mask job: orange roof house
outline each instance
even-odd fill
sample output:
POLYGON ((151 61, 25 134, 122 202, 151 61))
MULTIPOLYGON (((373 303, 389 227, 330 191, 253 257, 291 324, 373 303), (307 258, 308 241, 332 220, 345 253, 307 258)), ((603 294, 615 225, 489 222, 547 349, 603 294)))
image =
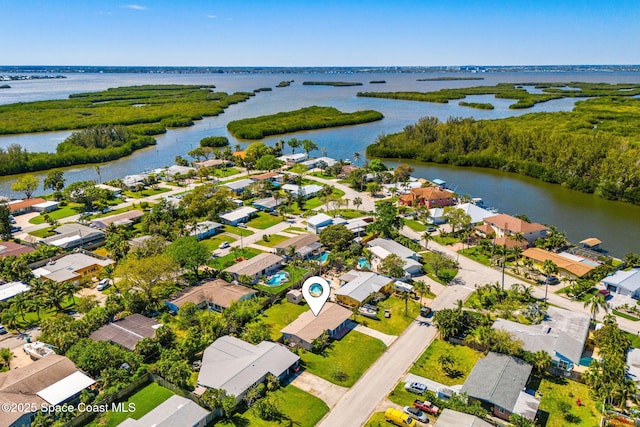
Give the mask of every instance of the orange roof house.
POLYGON ((537 263, 542 264, 547 260, 549 260, 556 264, 561 273, 563 272, 567 275, 575 277, 583 277, 592 271, 595 267, 586 263, 571 259, 555 253, 539 248, 528 248, 521 254, 537 263))
POLYGON ((418 188, 412 188, 408 194, 400 196, 399 200, 401 204, 408 205, 423 205, 430 209, 431 208, 450 206, 455 205, 455 199, 454 194, 450 191, 441 189, 437 187, 422 187, 418 188))
POLYGON ((485 218, 484 222, 492 227, 496 233, 496 237, 513 236, 520 234, 531 244, 539 238, 544 238, 548 229, 546 226, 538 223, 530 223, 507 214, 501 214, 485 218))
POLYGON ((17 215, 29 212, 31 212, 32 208, 34 205, 46 202, 46 200, 42 198, 32 198, 28 199, 9 202, 8 206, 10 210, 13 215, 17 215))

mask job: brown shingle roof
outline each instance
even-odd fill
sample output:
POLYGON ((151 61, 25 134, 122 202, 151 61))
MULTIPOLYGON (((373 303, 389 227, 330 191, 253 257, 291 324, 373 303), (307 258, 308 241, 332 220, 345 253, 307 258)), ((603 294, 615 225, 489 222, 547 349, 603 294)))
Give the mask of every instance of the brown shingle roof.
POLYGON ((168 300, 170 302, 179 308, 186 302, 191 302, 197 305, 203 302, 209 302, 224 308, 228 308, 232 303, 241 299, 242 297, 256 293, 256 291, 241 285, 231 284, 221 279, 206 282, 198 286, 194 286, 187 288, 168 300))
POLYGON ((560 270, 562 269, 578 277, 582 277, 595 268, 590 265, 577 261, 569 259, 549 251, 539 248, 529 248, 522 253, 522 255, 532 259, 540 263, 544 263, 544 261, 549 260, 556 264, 560 270))
POLYGON ((266 180, 268 179, 277 177, 279 174, 280 173, 272 172, 268 172, 262 174, 250 176, 250 179, 252 179, 260 181, 266 180))
POLYGON ((513 216, 505 214, 501 214, 485 218, 485 223, 490 224, 503 230, 506 230, 515 233, 530 233, 547 229, 547 227, 538 223, 529 223, 513 216))
POLYGON ((481 232, 487 236, 490 236, 495 234, 495 230, 488 224, 481 224, 476 227, 477 230, 481 232))
POLYGON ((526 248, 527 247, 527 243, 526 241, 522 242, 507 236, 502 236, 504 237, 499 237, 493 240, 494 245, 501 246, 506 246, 507 249, 512 249, 517 246, 518 246, 522 248, 526 248))
POLYGON ((302 234, 286 240, 274 246, 274 248, 279 249, 287 249, 292 246, 297 249, 307 246, 320 240, 318 235, 312 234, 302 234))
POLYGON ((110 341, 130 350, 134 350, 138 342, 146 337, 152 338, 155 334, 156 328, 162 325, 152 319, 139 314, 133 314, 124 318, 105 325, 93 332, 89 337, 95 341, 110 341))
POLYGON ((5 242, 0 242, 0 258, 10 256, 16 256, 25 253, 29 253, 34 251, 34 248, 13 242, 7 241, 5 242))
POLYGON ((269 253, 262 253, 254 257, 241 262, 229 267, 225 271, 230 273, 234 273, 241 275, 253 276, 258 273, 274 265, 279 262, 282 262, 283 258, 277 255, 269 253))
POLYGON ((351 310, 334 303, 327 302, 322 308, 317 317, 309 310, 303 313, 295 320, 280 331, 285 334, 294 335, 310 343, 321 335, 325 330, 332 330, 336 328, 340 325, 352 315, 351 310))

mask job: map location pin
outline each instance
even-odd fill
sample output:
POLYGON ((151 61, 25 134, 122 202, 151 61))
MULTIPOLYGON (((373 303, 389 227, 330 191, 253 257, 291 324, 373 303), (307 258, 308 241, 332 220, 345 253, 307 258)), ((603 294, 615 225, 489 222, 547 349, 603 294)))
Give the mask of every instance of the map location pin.
POLYGON ((330 295, 330 287, 328 282, 324 278, 317 276, 312 276, 305 281, 302 287, 302 293, 313 314, 317 317, 330 295))

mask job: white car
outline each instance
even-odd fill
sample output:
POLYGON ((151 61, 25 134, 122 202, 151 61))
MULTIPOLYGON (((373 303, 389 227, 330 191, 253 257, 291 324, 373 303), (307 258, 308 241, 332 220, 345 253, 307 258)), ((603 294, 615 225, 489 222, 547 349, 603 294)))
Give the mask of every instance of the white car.
POLYGON ((230 247, 230 246, 229 242, 225 241, 224 242, 223 241, 219 247, 221 249, 225 249, 230 247))
POLYGON ((110 280, 105 278, 106 279, 102 279, 98 284, 96 288, 98 291, 102 291, 110 286, 110 280))

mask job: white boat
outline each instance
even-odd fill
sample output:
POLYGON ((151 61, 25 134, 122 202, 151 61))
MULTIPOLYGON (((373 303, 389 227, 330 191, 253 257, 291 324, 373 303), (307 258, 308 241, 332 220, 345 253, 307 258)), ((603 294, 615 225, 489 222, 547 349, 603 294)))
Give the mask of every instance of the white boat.
POLYGON ((55 354, 55 353, 51 345, 44 343, 45 342, 36 341, 36 342, 24 344, 23 349, 31 358, 35 360, 40 359, 47 356, 51 354, 55 354))
POLYGON ((377 318, 377 311, 373 309, 365 307, 359 307, 358 310, 360 314, 366 317, 373 318, 377 318))

